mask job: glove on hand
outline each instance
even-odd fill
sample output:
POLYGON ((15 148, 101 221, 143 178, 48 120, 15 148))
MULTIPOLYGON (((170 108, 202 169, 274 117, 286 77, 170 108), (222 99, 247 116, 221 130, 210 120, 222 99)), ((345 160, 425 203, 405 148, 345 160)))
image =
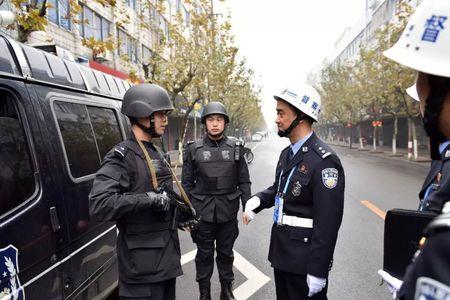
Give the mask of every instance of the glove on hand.
POLYGON ((251 220, 253 220, 255 216, 255 213, 252 211, 255 209, 259 207, 260 205, 260 201, 259 197, 255 196, 253 196, 253 197, 247 200, 244 211, 250 219, 251 220))
POLYGON ((170 201, 169 197, 165 194, 158 193, 152 192, 148 192, 146 193, 150 200, 151 206, 155 211, 164 212, 168 211, 170 208, 170 201))
POLYGON ((326 285, 326 278, 321 278, 313 276, 314 275, 307 274, 307 284, 309 288, 309 290, 308 297, 312 297, 315 294, 319 293, 326 285))

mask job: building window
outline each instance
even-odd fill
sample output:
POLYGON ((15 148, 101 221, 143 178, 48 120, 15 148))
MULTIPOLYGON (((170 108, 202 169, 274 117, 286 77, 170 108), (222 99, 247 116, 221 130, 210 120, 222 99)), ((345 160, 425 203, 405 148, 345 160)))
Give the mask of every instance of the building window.
POLYGON ((144 64, 148 64, 152 56, 152 51, 147 47, 143 45, 142 46, 142 61, 144 64))
POLYGON ((127 55, 132 63, 137 63, 137 42, 130 36, 122 30, 118 29, 118 45, 119 43, 118 51, 118 55, 122 56, 123 55, 127 55))
POLYGON ((134 11, 136 8, 136 0, 125 0, 127 6, 133 9, 134 11))
POLYGON ((58 25, 63 28, 68 29, 66 30, 71 30, 71 23, 69 17, 68 19, 68 15, 70 11, 70 7, 69 0, 49 0, 48 3, 51 4, 51 8, 48 8, 47 12, 48 16, 48 20, 58 25))
POLYGON ((184 7, 183 6, 184 13, 184 17, 186 25, 187 26, 189 26, 190 22, 190 14, 186 8, 184 7))
POLYGON ((81 13, 80 18, 82 20, 80 33, 82 37, 88 39, 92 37, 98 40, 105 41, 110 37, 110 26, 111 22, 97 14, 92 10, 84 5, 81 13))
POLYGON ((160 15, 159 18, 159 28, 166 38, 168 41, 169 37, 169 29, 167 21, 166 21, 162 15, 160 15))

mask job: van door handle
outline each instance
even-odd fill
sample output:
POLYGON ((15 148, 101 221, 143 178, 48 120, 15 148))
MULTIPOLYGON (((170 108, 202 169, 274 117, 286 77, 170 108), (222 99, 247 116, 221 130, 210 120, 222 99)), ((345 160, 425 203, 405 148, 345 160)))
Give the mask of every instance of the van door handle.
POLYGON ((52 206, 51 208, 50 206, 50 218, 53 231, 56 232, 61 228, 57 212, 56 207, 52 206))

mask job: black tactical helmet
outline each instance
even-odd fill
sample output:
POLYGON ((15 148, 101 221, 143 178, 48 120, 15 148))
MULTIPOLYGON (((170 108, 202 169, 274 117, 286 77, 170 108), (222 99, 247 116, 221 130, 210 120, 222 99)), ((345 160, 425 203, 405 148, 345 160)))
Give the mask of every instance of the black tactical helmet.
POLYGON ((151 116, 154 112, 161 111, 170 111, 174 109, 168 93, 165 89, 155 84, 144 83, 132 87, 127 90, 124 96, 122 105, 121 112, 129 117, 140 118, 151 116))
POLYGON ((229 117, 226 110, 225 106, 222 103, 213 101, 214 102, 210 102, 204 107, 201 119, 201 123, 204 124, 207 116, 216 114, 223 115, 225 119, 225 123, 229 123, 229 117))

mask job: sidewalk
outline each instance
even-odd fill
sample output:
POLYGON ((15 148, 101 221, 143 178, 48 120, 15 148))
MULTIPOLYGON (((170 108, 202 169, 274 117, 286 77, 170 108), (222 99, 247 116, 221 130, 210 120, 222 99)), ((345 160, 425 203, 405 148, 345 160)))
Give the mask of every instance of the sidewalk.
MULTIPOLYGON (((419 150, 417 159, 408 159, 408 149, 402 148, 397 148, 397 153, 394 155, 392 152, 392 146, 377 146, 376 152, 373 150, 372 145, 366 145, 364 149, 360 149, 358 143, 353 143, 351 150, 355 151, 364 152, 381 157, 393 159, 397 159, 415 163, 420 163, 420 164, 432 162, 427 151, 419 150)), ((326 142, 330 145, 336 147, 340 147, 350 149, 348 142, 347 144, 335 142, 326 142)))

